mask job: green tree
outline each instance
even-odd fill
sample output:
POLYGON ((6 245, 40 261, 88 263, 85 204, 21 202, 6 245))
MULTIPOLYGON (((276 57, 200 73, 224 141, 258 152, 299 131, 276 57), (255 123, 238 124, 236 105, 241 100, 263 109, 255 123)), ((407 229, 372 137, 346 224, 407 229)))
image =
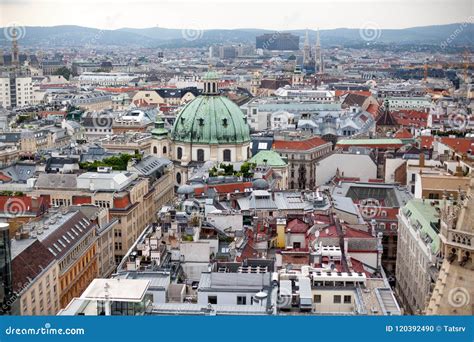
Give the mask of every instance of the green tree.
POLYGON ((69 78, 71 74, 71 70, 64 66, 58 69, 54 72, 53 71, 53 75, 62 75, 65 79, 69 80, 69 78))

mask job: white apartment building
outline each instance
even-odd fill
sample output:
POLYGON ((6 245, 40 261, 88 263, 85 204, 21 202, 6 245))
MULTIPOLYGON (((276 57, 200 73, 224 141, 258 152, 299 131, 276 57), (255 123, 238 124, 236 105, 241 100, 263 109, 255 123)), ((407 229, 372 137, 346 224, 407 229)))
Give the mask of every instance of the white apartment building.
POLYGON ((2 77, 0 80, 0 104, 3 108, 12 107, 20 107, 34 104, 33 88, 32 81, 32 77, 2 77))
POLYGON ((78 76, 78 80, 81 85, 96 85, 107 86, 124 85, 128 85, 132 80, 137 78, 140 75, 126 73, 116 72, 85 72, 78 76))
POLYGON ((426 308, 437 274, 436 268, 437 256, 440 250, 439 227, 438 223, 439 215, 436 209, 439 205, 432 201, 417 199, 413 199, 408 202, 406 206, 400 209, 399 214, 396 274, 397 284, 396 290, 405 310, 406 314, 421 314, 426 308))

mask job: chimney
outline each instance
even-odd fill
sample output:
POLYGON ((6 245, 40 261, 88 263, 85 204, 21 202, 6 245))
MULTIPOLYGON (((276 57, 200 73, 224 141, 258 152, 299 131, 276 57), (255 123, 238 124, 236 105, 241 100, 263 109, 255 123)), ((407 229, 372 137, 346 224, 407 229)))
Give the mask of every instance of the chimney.
POLYGON ((425 156, 423 152, 421 152, 419 156, 419 167, 421 168, 425 167, 425 156))
POLYGON ((456 165, 456 170, 454 176, 461 177, 465 176, 464 175, 464 173, 461 165, 460 164, 459 162, 457 166, 456 165))

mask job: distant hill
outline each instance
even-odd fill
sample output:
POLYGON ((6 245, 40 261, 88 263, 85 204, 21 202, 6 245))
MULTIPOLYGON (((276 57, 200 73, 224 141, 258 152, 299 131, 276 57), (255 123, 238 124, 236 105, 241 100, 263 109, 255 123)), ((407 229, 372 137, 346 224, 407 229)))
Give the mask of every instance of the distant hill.
MULTIPOLYGON (((139 29, 131 28, 125 28, 114 30, 105 30, 69 25, 46 27, 31 26, 19 28, 22 32, 19 44, 26 47, 91 47, 116 46, 141 47, 169 47, 202 46, 219 43, 254 43, 256 36, 265 33, 276 32, 271 30, 255 29, 234 29, 230 30, 216 29, 202 31, 160 28, 156 27, 139 29)), ((377 43, 388 44, 428 44, 439 45, 446 41, 450 36, 455 37, 449 45, 458 46, 474 46, 474 24, 448 24, 450 25, 427 26, 402 29, 372 30, 369 27, 366 31, 357 29, 342 28, 320 31, 321 43, 326 46, 333 45, 377 43)), ((0 38, 0 46, 5 47, 10 45, 10 41, 1 33, 0 38)), ((304 40, 305 30, 292 30, 286 31, 301 36, 304 40)), ((311 40, 314 44, 317 31, 311 30, 309 34, 311 40)), ((3 32, 5 28, 0 28, 3 32)))

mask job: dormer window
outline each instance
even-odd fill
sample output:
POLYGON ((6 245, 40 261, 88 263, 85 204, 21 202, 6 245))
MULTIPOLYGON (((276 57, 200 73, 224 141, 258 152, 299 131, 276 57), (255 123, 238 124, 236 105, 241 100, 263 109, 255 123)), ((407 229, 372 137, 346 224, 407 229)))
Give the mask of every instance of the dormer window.
POLYGON ((227 118, 225 118, 221 121, 223 122, 223 126, 226 127, 228 126, 228 122, 227 118))
POLYGON ((204 119, 203 118, 199 118, 198 120, 199 124, 199 126, 204 126, 204 119))

